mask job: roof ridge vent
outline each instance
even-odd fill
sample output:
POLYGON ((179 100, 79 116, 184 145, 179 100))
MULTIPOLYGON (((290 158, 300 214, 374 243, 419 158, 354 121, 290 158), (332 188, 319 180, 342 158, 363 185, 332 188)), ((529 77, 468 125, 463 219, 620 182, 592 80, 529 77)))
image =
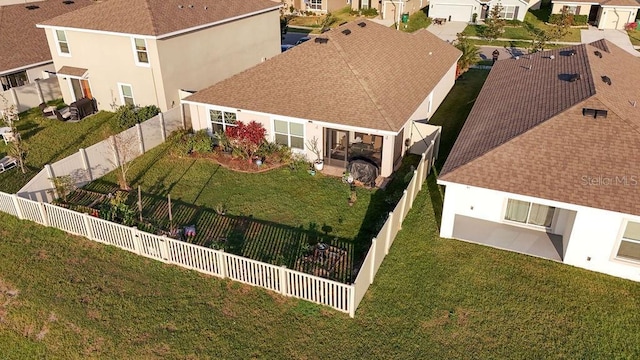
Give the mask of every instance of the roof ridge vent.
POLYGON ((595 52, 594 50, 594 54, 599 58, 602 58, 602 54, 601 52, 596 50, 595 52))
POLYGON ((178 5, 179 10, 180 9, 184 8, 184 6, 182 5, 178 5))
POLYGON ((610 86, 612 83, 611 79, 607 76, 602 76, 601 78, 603 82, 610 86))
POLYGON ((362 28, 366 27, 367 24, 363 21, 364 22, 359 22, 357 25, 362 28))
POLYGON ((72 0, 65 0, 61 2, 66 5, 74 4, 74 1, 72 0))
POLYGON ((315 43, 325 44, 328 43, 329 39, 327 38, 316 37, 314 40, 315 43))
POLYGON ((350 29, 346 29, 341 32, 345 35, 347 35, 351 34, 351 30, 350 29))
POLYGON ((194 7, 195 6, 191 4, 187 6, 190 8, 193 9, 194 7))
POLYGON ((584 117, 603 118, 607 118, 608 112, 608 111, 603 109, 583 108, 582 113, 584 117))

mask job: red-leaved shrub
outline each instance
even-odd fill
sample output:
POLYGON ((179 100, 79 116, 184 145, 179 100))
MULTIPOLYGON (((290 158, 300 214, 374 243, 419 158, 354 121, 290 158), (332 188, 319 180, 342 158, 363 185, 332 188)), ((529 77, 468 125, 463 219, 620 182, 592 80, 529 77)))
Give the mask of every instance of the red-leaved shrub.
POLYGON ((254 154, 265 140, 266 130, 262 124, 252 121, 245 125, 242 121, 238 121, 235 126, 227 126, 225 133, 228 139, 229 145, 234 149, 234 153, 251 160, 254 154))

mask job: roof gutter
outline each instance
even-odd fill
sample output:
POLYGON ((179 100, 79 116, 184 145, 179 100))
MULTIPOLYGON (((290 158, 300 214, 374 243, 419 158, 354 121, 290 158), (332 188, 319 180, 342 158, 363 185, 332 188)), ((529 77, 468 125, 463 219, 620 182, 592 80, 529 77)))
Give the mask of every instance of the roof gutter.
POLYGON ((11 69, 5 70, 0 71, 0 76, 22 71, 30 68, 49 64, 53 64, 53 60, 48 60, 41 62, 27 65, 11 69))
POLYGON ((37 28, 47 29, 68 30, 80 32, 105 34, 110 35, 130 37, 134 37, 153 40, 159 40, 180 35, 183 34, 230 22, 244 18, 280 9, 282 6, 281 4, 276 6, 248 13, 214 22, 196 26, 160 35, 148 35, 125 33, 113 31, 98 30, 92 29, 76 28, 64 26, 60 26, 41 24, 36 24, 37 28))

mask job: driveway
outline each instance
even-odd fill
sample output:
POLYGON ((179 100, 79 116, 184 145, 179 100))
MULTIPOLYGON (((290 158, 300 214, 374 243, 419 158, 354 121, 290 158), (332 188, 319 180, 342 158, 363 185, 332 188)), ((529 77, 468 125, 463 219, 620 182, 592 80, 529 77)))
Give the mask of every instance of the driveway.
POLYGON ((450 42, 454 41, 457 37, 457 34, 462 32, 468 24, 467 22, 459 22, 453 21, 438 25, 433 23, 426 29, 443 40, 450 42))
POLYGON ((640 52, 636 51, 633 46, 626 32, 622 30, 598 30, 594 28, 590 28, 587 30, 581 30, 581 37, 582 43, 590 43, 604 38, 605 39, 634 55, 640 57, 640 52))

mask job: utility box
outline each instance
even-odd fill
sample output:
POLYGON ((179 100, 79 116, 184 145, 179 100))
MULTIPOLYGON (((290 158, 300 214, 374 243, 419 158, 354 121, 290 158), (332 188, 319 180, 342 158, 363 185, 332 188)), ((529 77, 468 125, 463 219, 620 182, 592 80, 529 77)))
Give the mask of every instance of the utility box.
POLYGON ((409 17, 409 13, 403 13, 401 17, 401 22, 406 24, 407 22, 408 24, 409 17))

